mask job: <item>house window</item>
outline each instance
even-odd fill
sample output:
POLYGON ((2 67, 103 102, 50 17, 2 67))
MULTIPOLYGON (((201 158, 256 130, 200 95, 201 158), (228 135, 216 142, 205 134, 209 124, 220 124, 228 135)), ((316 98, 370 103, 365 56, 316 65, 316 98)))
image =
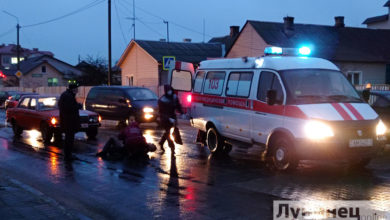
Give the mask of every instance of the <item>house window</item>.
MULTIPOLYGON (((11 64, 17 64, 17 57, 12 57, 11 60, 11 64)), ((24 57, 20 57, 19 60, 22 61, 24 60, 24 57)))
POLYGON ((46 66, 44 64, 41 68, 41 72, 44 73, 46 73, 46 66))
POLYGON ((354 85, 361 85, 362 83, 362 72, 348 72, 347 75, 348 80, 354 85))
POLYGON ((129 86, 133 86, 134 84, 134 78, 135 77, 132 76, 128 77, 128 84, 129 86))
POLYGON ((11 60, 9 56, 3 56, 2 59, 2 64, 10 64, 11 60))
POLYGON ((58 79, 56 78, 48 78, 48 84, 49 88, 51 86, 58 86, 58 79))

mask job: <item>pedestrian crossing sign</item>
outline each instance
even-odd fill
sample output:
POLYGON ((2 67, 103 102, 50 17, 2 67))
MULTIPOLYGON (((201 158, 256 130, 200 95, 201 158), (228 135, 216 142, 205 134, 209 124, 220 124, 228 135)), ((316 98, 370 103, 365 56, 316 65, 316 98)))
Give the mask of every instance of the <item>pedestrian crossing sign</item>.
POLYGON ((169 70, 170 63, 175 61, 175 56, 163 56, 163 70, 169 70))

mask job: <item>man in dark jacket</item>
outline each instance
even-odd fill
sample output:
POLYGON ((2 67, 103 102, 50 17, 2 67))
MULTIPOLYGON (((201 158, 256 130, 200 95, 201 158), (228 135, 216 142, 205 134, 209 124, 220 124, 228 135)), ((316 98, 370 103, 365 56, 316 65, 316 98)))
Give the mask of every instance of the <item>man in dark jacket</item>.
POLYGON ((160 123, 162 127, 165 131, 159 143, 161 151, 165 151, 164 147, 163 146, 166 140, 167 142, 168 140, 168 145, 171 149, 172 153, 173 156, 175 152, 175 146, 174 142, 170 139, 170 129, 175 126, 176 120, 177 120, 175 111, 177 110, 182 114, 183 114, 181 106, 177 96, 174 92, 173 88, 169 85, 164 85, 164 90, 165 94, 160 98, 158 102, 160 117, 160 123))
POLYGON ((65 134, 65 144, 64 148, 65 160, 73 160, 72 153, 74 142, 74 137, 75 133, 79 130, 80 126, 80 121, 79 114, 80 104, 77 102, 75 97, 78 91, 78 83, 70 83, 66 91, 61 94, 58 104, 59 108, 60 118, 60 126, 62 130, 65 134))

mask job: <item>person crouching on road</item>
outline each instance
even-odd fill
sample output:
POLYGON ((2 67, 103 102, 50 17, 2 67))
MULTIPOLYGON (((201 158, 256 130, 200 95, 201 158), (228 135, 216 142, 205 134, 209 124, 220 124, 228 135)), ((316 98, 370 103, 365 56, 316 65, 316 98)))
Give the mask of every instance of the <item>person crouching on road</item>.
POLYGON ((170 137, 170 132, 171 128, 175 126, 177 118, 176 117, 176 109, 181 114, 183 114, 182 108, 178 98, 173 89, 170 85, 164 85, 164 92, 165 94, 160 98, 158 102, 160 117, 160 124, 163 129, 164 129, 164 133, 161 138, 159 144, 160 148, 162 152, 166 152, 163 146, 166 140, 168 142, 168 146, 172 149, 171 150, 173 156, 175 153, 175 145, 173 141, 170 137))
POLYGON ((80 119, 79 114, 80 104, 76 100, 76 94, 78 93, 78 89, 79 83, 69 83, 67 90, 61 94, 58 103, 59 108, 60 124, 60 128, 65 134, 64 158, 66 161, 70 161, 75 158, 72 154, 73 149, 74 145, 74 139, 75 133, 79 131, 80 127, 80 119))
POLYGON ((130 116, 128 126, 123 129, 118 136, 118 140, 122 140, 123 144, 120 144, 115 138, 111 137, 107 142, 104 147, 102 151, 97 154, 97 156, 108 158, 119 159, 125 157, 123 156, 128 156, 132 158, 145 158, 148 152, 152 152, 156 150, 156 146, 152 144, 148 144, 143 136, 142 131, 139 126, 139 125, 135 120, 135 116, 130 116))

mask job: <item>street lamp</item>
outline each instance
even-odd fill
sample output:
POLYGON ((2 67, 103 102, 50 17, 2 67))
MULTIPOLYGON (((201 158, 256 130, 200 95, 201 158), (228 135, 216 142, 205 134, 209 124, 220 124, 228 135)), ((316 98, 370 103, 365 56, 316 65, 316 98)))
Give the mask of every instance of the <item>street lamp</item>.
POLYGON ((16 25, 17 31, 17 71, 21 70, 20 69, 19 67, 20 57, 20 49, 19 36, 19 32, 20 28, 19 21, 18 17, 4 10, 2 11, 10 16, 14 17, 17 21, 17 27, 16 25))
POLYGON ((167 42, 169 42, 169 22, 164 20, 163 23, 165 23, 167 26, 167 42))

